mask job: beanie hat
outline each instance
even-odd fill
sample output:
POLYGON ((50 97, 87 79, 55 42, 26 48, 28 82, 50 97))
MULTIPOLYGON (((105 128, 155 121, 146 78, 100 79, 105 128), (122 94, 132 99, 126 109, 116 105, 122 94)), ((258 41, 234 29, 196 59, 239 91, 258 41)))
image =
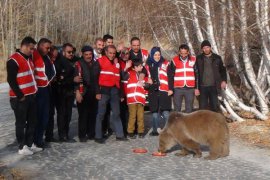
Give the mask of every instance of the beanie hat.
POLYGON ((204 46, 208 46, 211 47, 211 45, 209 41, 208 40, 204 40, 201 44, 201 50, 204 46))

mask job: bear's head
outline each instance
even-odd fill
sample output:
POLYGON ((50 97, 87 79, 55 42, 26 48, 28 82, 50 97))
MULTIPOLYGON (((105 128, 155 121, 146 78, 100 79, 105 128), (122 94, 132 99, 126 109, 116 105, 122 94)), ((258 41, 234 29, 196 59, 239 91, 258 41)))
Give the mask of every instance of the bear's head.
POLYGON ((173 136, 168 133, 166 129, 163 129, 163 130, 159 132, 159 147, 158 151, 164 153, 168 150, 172 148, 173 146, 177 144, 177 142, 175 141, 173 136))

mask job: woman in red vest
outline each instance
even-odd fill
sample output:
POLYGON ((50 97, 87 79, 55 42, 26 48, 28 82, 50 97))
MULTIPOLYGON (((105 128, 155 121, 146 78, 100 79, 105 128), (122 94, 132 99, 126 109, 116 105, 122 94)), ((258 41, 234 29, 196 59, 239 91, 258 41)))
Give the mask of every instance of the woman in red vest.
POLYGON ((148 94, 149 100, 149 104, 150 112, 151 110, 153 116, 152 123, 153 131, 149 134, 153 136, 158 136, 157 128, 159 127, 159 123, 160 115, 162 115, 167 121, 169 114, 170 109, 171 111, 171 96, 173 93, 172 89, 173 89, 173 78, 170 66, 170 63, 162 57, 161 52, 159 47, 153 47, 149 58, 147 62, 145 67, 148 72, 148 77, 152 79, 152 84, 149 88, 148 94))

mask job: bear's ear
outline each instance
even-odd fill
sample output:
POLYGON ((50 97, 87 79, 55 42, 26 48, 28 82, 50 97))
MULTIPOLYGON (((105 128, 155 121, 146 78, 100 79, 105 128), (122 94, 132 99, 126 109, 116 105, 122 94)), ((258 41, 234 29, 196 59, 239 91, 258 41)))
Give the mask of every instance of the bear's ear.
POLYGON ((159 128, 157 128, 157 131, 160 135, 162 133, 163 129, 159 128))

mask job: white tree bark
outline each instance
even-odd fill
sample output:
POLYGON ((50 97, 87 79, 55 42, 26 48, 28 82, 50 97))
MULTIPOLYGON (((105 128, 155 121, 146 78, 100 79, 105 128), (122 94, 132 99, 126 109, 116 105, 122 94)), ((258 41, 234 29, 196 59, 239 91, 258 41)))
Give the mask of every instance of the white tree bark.
POLYGON ((250 62, 249 49, 247 39, 247 26, 246 7, 246 1, 244 0, 240 0, 240 4, 241 12, 240 16, 241 32, 241 36, 243 51, 243 59, 247 75, 248 78, 254 90, 256 95, 259 102, 260 109, 263 114, 267 114, 269 111, 264 94, 258 84, 256 80, 255 74, 253 69, 251 61, 250 62))
POLYGON ((237 49, 236 51, 235 38, 234 39, 235 28, 234 11, 232 3, 232 0, 228 0, 229 15, 230 33, 229 32, 230 38, 230 43, 231 51, 233 58, 234 63, 240 78, 242 83, 249 89, 251 89, 250 85, 249 84, 246 79, 245 75, 244 74, 244 70, 241 66, 239 59, 237 49))
POLYGON ((199 42, 202 42, 204 40, 203 35, 201 31, 201 27, 199 23, 197 10, 197 6, 195 0, 191 0, 192 6, 192 15, 194 27, 196 31, 197 37, 199 42))
POLYGON ((234 105, 239 107, 245 111, 249 112, 254 113, 256 117, 262 120, 267 120, 268 117, 259 111, 255 108, 251 107, 249 107, 240 101, 239 102, 238 98, 233 95, 230 91, 226 89, 224 92, 226 96, 226 98, 229 98, 231 102, 232 101, 234 104, 234 105))
POLYGON ((215 38, 213 25, 211 15, 210 9, 209 0, 204 0, 205 8, 206 19, 207 33, 208 40, 211 42, 212 48, 215 53, 219 54, 218 48, 217 45, 215 38))
POLYGON ((178 13, 181 23, 183 30, 184 36, 186 40, 186 42, 188 45, 190 49, 190 53, 193 55, 195 54, 193 46, 190 38, 189 35, 188 29, 183 15, 181 11, 181 7, 180 9, 178 1, 175 1, 175 4, 177 8, 178 13))
POLYGON ((225 53, 227 42, 227 30, 228 26, 227 19, 227 11, 226 0, 221 0, 221 8, 222 24, 221 22, 222 26, 221 25, 222 29, 222 34, 220 46, 220 56, 223 58, 221 59, 225 59, 225 53))

